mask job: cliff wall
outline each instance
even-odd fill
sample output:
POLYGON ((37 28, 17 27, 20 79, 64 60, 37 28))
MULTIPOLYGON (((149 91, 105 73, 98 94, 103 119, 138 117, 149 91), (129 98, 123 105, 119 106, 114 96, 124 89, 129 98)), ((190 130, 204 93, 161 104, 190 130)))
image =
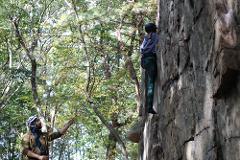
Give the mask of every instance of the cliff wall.
MULTIPOLYGON (((157 56, 158 74, 155 87, 154 104, 154 108, 158 111, 158 115, 144 114, 145 123, 140 144, 140 148, 141 152, 140 159, 149 160, 240 160, 240 83, 239 79, 240 49, 239 45, 230 46, 224 45, 223 36, 230 36, 228 35, 221 35, 217 29, 216 23, 218 19, 216 4, 217 0, 159 0, 158 20, 159 34, 160 39, 159 46, 159 51, 157 56), (220 41, 218 45, 216 41, 220 41)), ((240 36, 238 27, 240 20, 240 0, 234 0, 224 1, 218 0, 221 3, 228 9, 234 10, 234 22, 232 28, 238 37, 240 36)))

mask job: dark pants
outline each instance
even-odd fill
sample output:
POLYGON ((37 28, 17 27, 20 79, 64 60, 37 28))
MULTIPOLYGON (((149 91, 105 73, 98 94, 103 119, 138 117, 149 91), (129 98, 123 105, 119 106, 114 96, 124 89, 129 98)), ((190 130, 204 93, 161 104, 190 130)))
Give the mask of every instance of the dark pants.
POLYGON ((154 88, 154 87, 155 80, 157 73, 156 56, 149 56, 147 57, 143 57, 141 60, 141 65, 145 70, 145 82, 146 90, 145 88, 146 98, 146 105, 149 111, 153 110, 153 104, 154 88))

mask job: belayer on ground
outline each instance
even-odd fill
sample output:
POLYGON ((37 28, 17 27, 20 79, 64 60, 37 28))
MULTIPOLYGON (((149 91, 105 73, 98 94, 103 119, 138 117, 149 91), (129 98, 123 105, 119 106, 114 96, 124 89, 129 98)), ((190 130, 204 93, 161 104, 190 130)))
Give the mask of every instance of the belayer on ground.
POLYGON ((29 132, 24 135, 22 140, 22 144, 23 150, 22 149, 23 159, 32 160, 48 160, 49 158, 49 143, 55 139, 59 138, 60 137, 65 134, 68 129, 74 122, 74 118, 73 118, 66 123, 63 127, 63 128, 56 131, 54 131, 49 127, 45 126, 43 122, 43 119, 35 115, 36 116, 32 116, 27 120, 27 124, 29 131, 29 132))

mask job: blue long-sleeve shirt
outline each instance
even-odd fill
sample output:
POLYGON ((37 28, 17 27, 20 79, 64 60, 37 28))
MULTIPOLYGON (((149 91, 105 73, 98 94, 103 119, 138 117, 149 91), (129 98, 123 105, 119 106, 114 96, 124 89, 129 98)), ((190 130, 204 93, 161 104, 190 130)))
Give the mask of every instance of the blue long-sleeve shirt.
POLYGON ((141 54, 145 55, 150 54, 156 54, 156 47, 159 40, 157 33, 153 32, 151 34, 150 32, 150 37, 146 36, 145 36, 143 41, 140 47, 140 50, 141 54))

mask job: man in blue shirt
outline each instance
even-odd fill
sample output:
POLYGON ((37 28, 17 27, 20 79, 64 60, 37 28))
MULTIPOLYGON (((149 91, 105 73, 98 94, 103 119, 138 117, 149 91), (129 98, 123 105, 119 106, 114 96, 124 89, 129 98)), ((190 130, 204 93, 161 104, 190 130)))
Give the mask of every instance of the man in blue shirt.
POLYGON ((146 90, 146 104, 148 111, 148 113, 156 114, 156 113, 153 108, 153 103, 154 89, 154 85, 157 72, 156 57, 156 47, 159 40, 158 36, 156 32, 157 28, 155 24, 153 23, 149 23, 145 25, 145 30, 147 33, 147 34, 144 38, 144 39, 140 48, 141 54, 141 65, 144 70, 145 68, 146 90))

